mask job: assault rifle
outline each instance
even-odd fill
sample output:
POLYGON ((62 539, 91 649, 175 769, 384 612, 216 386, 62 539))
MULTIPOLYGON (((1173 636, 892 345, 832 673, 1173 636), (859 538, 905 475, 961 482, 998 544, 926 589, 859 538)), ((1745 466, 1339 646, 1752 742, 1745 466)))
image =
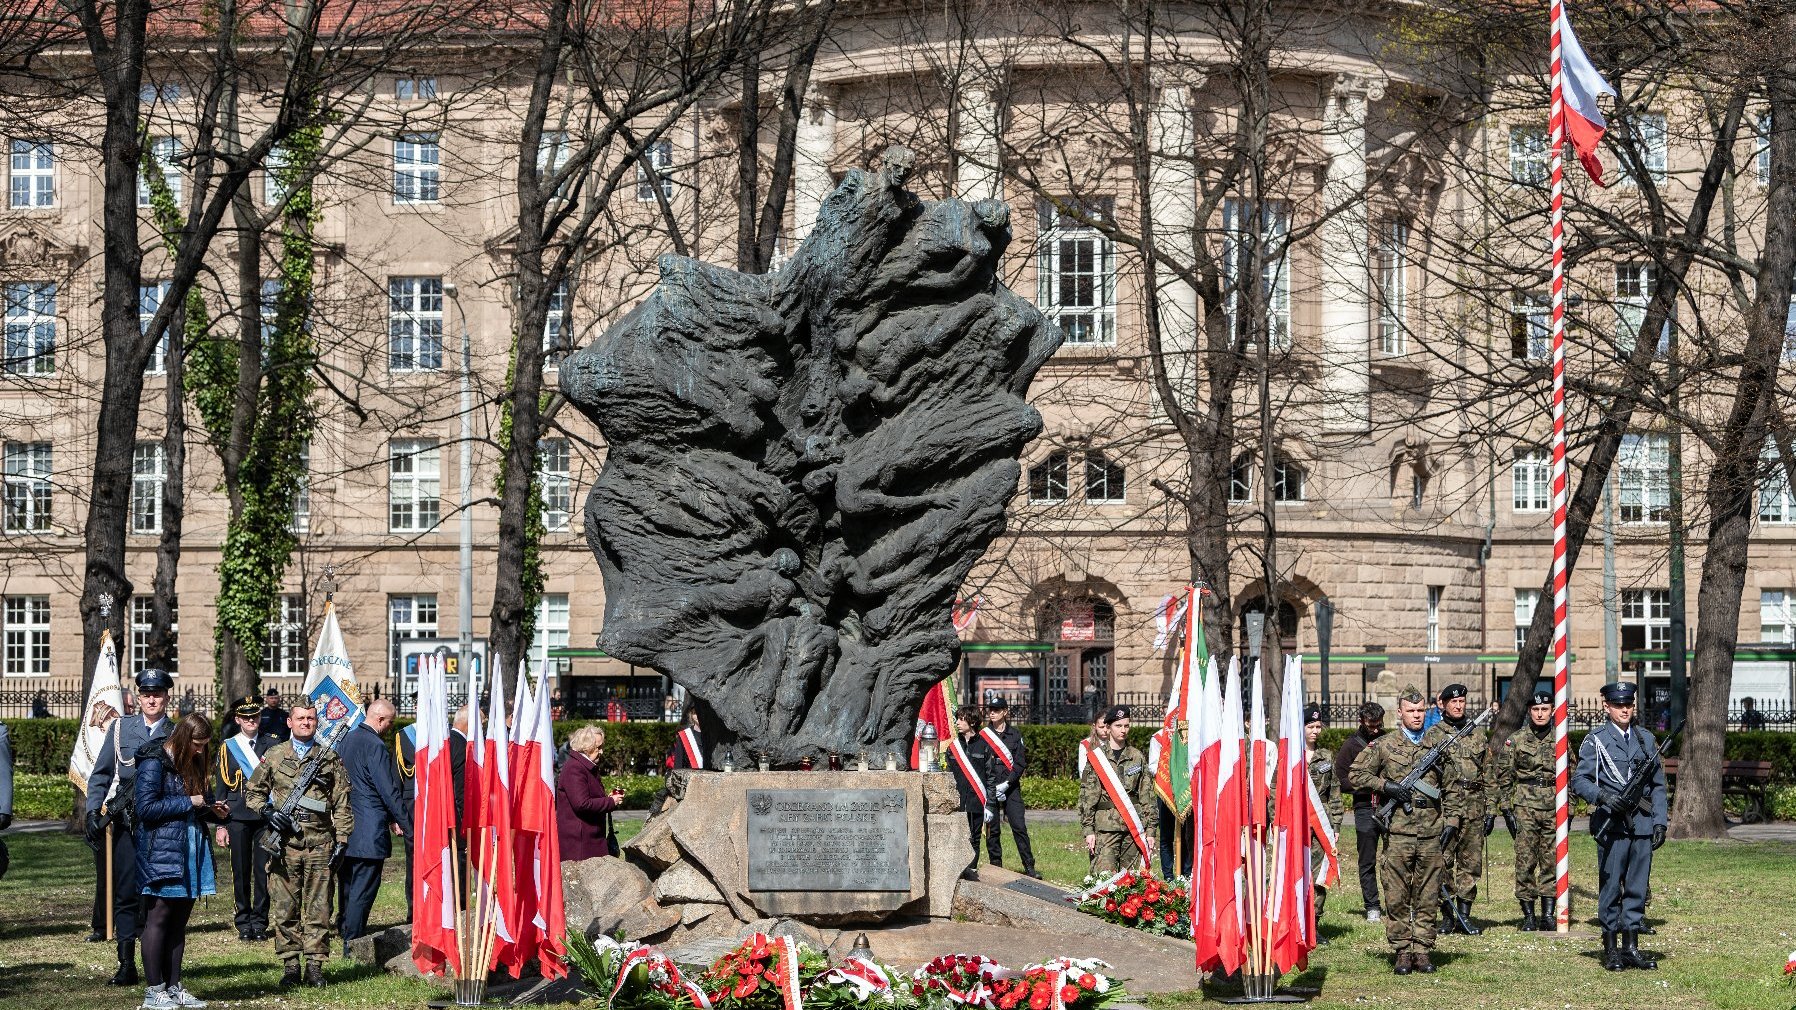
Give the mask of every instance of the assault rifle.
MULTIPOLYGON (((1453 732, 1425 753, 1413 768, 1397 783, 1408 792, 1420 794, 1432 800, 1439 800, 1441 792, 1424 781, 1426 775, 1445 757, 1455 743, 1490 720, 1494 713, 1494 709, 1486 709, 1483 713, 1453 732)), ((1387 798, 1375 809, 1374 819, 1380 830, 1388 833, 1390 820, 1399 802, 1393 798, 1387 798)), ((1401 804, 1406 813, 1412 810, 1411 803, 1406 797, 1401 804)))
POLYGON ((1681 720, 1660 743, 1651 760, 1642 762, 1634 768, 1630 777, 1615 802, 1607 807, 1610 816, 1605 819, 1601 831, 1594 836, 1600 841, 1608 841, 1617 832, 1625 829, 1637 810, 1652 814, 1652 808, 1646 801, 1646 794, 1663 762, 1665 752, 1685 726, 1681 720))
POLYGON ((350 720, 344 719, 337 722, 323 739, 314 738, 314 745, 304 762, 294 785, 285 798, 267 817, 268 830, 262 832, 258 841, 261 848, 273 855, 279 854, 285 841, 299 835, 299 828, 294 819, 295 811, 300 808, 323 763, 323 751, 333 749, 337 736, 349 726, 350 720))

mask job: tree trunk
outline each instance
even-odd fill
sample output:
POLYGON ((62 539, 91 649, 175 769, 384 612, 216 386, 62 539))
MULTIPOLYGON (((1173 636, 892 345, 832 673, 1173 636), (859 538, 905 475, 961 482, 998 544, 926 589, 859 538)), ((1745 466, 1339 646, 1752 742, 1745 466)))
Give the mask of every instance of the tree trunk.
POLYGON ((168 328, 165 409, 167 414, 162 445, 166 473, 161 495, 162 521, 151 599, 151 626, 145 650, 145 661, 148 666, 169 669, 177 663, 177 580, 184 520, 184 481, 187 428, 185 413, 184 376, 185 332, 187 312, 180 312, 168 328))
MULTIPOLYGON (((1769 140, 1770 175, 1765 214, 1766 236, 1756 269, 1757 286, 1733 401, 1704 493, 1710 519, 1698 598, 1694 674, 1690 679, 1688 718, 1670 827, 1674 837, 1722 837, 1726 830, 1721 784, 1727 716, 1741 601, 1746 574, 1761 452, 1771 427, 1791 293, 1789 278, 1796 274, 1796 61, 1786 58, 1766 74, 1773 123, 1769 140)), ((1796 15, 1785 14, 1772 26, 1786 40, 1796 38, 1796 15)))

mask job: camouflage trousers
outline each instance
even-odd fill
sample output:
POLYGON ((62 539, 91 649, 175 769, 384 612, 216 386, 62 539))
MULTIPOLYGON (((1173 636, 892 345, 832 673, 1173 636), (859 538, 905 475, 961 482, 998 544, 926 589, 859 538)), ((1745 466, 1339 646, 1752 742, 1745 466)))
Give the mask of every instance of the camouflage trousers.
POLYGON ((1135 868, 1140 864, 1140 853, 1129 832, 1096 831, 1096 849, 1092 859, 1092 874, 1101 879, 1109 876, 1126 867, 1135 868))
POLYGON ((1556 861, 1555 811, 1550 807, 1543 810, 1519 806, 1514 810, 1518 829, 1515 841, 1515 897, 1523 901, 1556 897, 1557 872, 1556 861))
POLYGON ((1465 818, 1462 828, 1442 854, 1443 865, 1442 882, 1443 891, 1440 897, 1460 899, 1469 902, 1475 899, 1483 868, 1485 837, 1483 833, 1483 817, 1479 816, 1465 818))
POLYGON ((275 952, 284 961, 298 961, 301 955, 314 960, 327 960, 332 931, 330 902, 332 887, 330 861, 331 845, 327 842, 321 846, 283 845, 281 852, 271 857, 268 866, 268 886, 270 902, 270 917, 275 927, 275 952))
POLYGON ((1380 859, 1380 877, 1383 894, 1383 916, 1388 943, 1394 953, 1425 951, 1434 947, 1437 933, 1438 902, 1442 878, 1442 853, 1437 837, 1390 834, 1380 859))

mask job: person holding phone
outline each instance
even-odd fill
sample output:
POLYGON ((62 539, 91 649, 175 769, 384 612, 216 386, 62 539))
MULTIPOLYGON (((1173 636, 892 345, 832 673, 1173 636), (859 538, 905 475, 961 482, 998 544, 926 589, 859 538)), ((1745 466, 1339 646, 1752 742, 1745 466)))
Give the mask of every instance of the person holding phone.
POLYGON ((605 734, 599 726, 588 724, 576 730, 570 740, 570 756, 557 777, 556 814, 561 859, 565 862, 620 854, 612 824, 612 812, 620 806, 624 794, 621 789, 606 790, 598 761, 604 750, 605 734))
POLYGON ((228 804, 210 799, 207 778, 212 731, 209 721, 196 713, 183 716, 167 739, 148 742, 138 751, 135 787, 137 873, 147 905, 143 928, 142 945, 146 990, 142 1006, 148 1010, 206 1006, 206 1002, 187 992, 179 981, 189 918, 198 897, 215 894, 216 877, 206 823, 223 824, 231 818, 228 804))

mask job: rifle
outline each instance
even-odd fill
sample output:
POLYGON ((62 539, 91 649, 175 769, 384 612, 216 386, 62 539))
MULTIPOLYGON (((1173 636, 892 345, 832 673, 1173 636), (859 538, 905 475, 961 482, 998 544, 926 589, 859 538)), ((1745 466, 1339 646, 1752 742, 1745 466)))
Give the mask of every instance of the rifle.
MULTIPOLYGON (((1431 799, 1438 800, 1441 792, 1424 781, 1426 774, 1445 757, 1455 743, 1490 720, 1494 713, 1493 709, 1487 709, 1475 719, 1456 730, 1429 750, 1398 783, 1405 788, 1431 799)), ((1396 799, 1386 799, 1375 809, 1374 819, 1381 831, 1388 834, 1389 822, 1397 804, 1396 799)), ((1411 812, 1411 804, 1407 800, 1402 803, 1405 812, 1411 812)))
POLYGON ((1601 831, 1594 835, 1599 841, 1609 841, 1616 832, 1622 829, 1624 820, 1629 820, 1636 811, 1652 812, 1651 806, 1646 803, 1646 793, 1651 785, 1657 771, 1662 765, 1665 752, 1684 728, 1684 722, 1680 721, 1668 734, 1655 751, 1652 760, 1643 762, 1634 768, 1627 783, 1621 791, 1619 801, 1608 810, 1610 816, 1604 820, 1601 831))
POLYGON ((294 786, 277 809, 280 818, 271 818, 267 829, 260 834, 258 845, 271 855, 278 855, 285 841, 299 833, 293 816, 321 769, 324 750, 334 749, 334 743, 338 735, 348 727, 350 720, 344 719, 336 723, 322 740, 317 740, 303 765, 294 786), (285 830, 278 826, 284 824, 285 830))

